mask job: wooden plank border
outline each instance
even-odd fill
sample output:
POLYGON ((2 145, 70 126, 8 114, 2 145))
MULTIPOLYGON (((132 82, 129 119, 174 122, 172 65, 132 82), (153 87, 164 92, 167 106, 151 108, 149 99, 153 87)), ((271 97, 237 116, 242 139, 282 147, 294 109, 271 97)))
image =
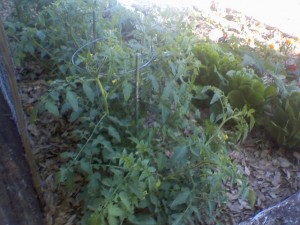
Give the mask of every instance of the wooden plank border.
POLYGON ((24 114, 22 105, 18 90, 12 58, 11 59, 6 33, 5 35, 4 25, 0 16, 0 52, 2 52, 3 56, 4 65, 7 72, 8 83, 11 90, 13 101, 16 111, 17 126, 18 124, 19 132, 24 149, 26 157, 31 173, 34 187, 37 193, 39 199, 42 204, 44 204, 42 191, 41 186, 41 180, 39 175, 37 169, 32 150, 32 146, 31 146, 24 114))

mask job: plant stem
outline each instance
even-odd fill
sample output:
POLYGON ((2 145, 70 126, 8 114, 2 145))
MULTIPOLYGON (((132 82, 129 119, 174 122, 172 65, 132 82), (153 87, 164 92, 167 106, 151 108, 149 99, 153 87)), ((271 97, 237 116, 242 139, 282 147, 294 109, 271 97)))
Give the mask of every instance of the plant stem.
POLYGON ((79 156, 85 148, 89 142, 92 138, 96 130, 102 121, 102 120, 109 114, 105 113, 98 122, 93 130, 91 134, 87 140, 84 145, 77 154, 73 160, 74 163, 76 160, 77 160, 79 156))
POLYGON ((139 64, 139 59, 140 55, 138 52, 136 55, 136 78, 135 76, 136 80, 136 97, 135 95, 136 99, 136 107, 135 111, 136 117, 136 132, 138 135, 138 129, 139 131, 138 127, 139 111, 139 81, 140 77, 139 64))
POLYGON ((98 76, 96 79, 96 81, 100 89, 102 96, 104 104, 105 110, 105 114, 109 115, 109 111, 107 99, 107 93, 104 89, 100 80, 98 76))

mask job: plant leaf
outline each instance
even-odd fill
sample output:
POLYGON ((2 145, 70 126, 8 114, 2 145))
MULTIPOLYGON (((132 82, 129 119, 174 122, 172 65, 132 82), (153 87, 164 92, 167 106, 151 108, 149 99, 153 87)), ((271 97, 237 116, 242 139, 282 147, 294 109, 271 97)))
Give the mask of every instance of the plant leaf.
POLYGON ((128 101, 133 91, 133 88, 132 84, 130 84, 126 79, 125 82, 124 80, 122 84, 123 92, 124 100, 127 101, 128 101))
POLYGON ((91 172, 91 165, 89 161, 86 159, 84 158, 80 160, 80 168, 85 172, 88 174, 91 172))
POLYGON ((125 192, 121 192, 119 195, 120 198, 122 203, 123 203, 127 210, 127 211, 131 211, 131 204, 127 194, 125 192))
POLYGON ((77 95, 73 92, 68 90, 66 95, 67 101, 71 104, 71 108, 72 107, 74 111, 78 111, 79 107, 78 104, 77 95))
POLYGON ((77 111, 73 111, 70 116, 70 122, 73 122, 78 119, 81 114, 82 110, 80 107, 77 111))
POLYGON ((172 158, 172 162, 175 164, 180 164, 182 167, 185 163, 186 165, 187 160, 188 148, 185 146, 178 146, 175 150, 174 154, 172 158))
POLYGON ((147 78, 149 78, 152 84, 152 89, 153 87, 154 92, 158 92, 159 90, 159 84, 155 76, 153 75, 151 75, 147 78))
POLYGON ((119 223, 117 218, 115 216, 109 215, 108 216, 108 224, 111 225, 118 225, 121 223, 119 223))
POLYGON ((125 213, 122 208, 119 207, 113 204, 109 204, 108 207, 108 215, 116 217, 121 217, 125 215, 125 213))
POLYGON ((165 87, 163 91, 162 96, 161 95, 162 100, 168 100, 168 99, 170 95, 172 90, 172 86, 171 82, 168 82, 165 87))
POLYGON ((94 93, 92 89, 87 81, 84 81, 83 84, 83 90, 85 94, 89 100, 89 101, 93 103, 94 101, 94 93))
POLYGON ((109 126, 108 130, 110 137, 111 135, 114 139, 115 138, 116 141, 119 142, 121 141, 121 138, 118 131, 113 127, 111 126, 109 126))
POLYGON ((129 217, 129 221, 134 224, 137 225, 142 225, 140 224, 147 225, 155 225, 157 224, 155 220, 151 216, 147 215, 132 215, 129 217))
POLYGON ((98 212, 96 212, 92 214, 89 219, 89 224, 92 225, 97 225, 101 224, 101 214, 98 212))
POLYGON ((251 189, 250 188, 248 195, 249 205, 250 203, 251 208, 254 208, 256 200, 256 196, 255 192, 251 189))
POLYGON ((186 190, 178 194, 176 198, 173 201, 170 206, 173 210, 176 206, 187 203, 189 197, 191 192, 190 190, 186 190))
POLYGON ((211 105, 218 101, 221 97, 221 94, 219 92, 215 92, 213 97, 212 98, 210 103, 211 105))
POLYGON ((49 101, 48 100, 45 104, 45 109, 49 112, 56 116, 59 116, 59 112, 58 108, 53 102, 49 101))

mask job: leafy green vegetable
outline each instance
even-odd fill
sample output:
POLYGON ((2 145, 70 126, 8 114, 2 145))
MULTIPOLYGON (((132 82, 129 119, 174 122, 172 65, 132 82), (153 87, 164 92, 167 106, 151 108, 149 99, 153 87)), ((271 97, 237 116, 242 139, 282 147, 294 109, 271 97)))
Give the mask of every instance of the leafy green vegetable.
POLYGON ((264 112, 264 108, 267 102, 267 100, 277 95, 277 89, 274 85, 266 86, 264 84, 260 78, 257 75, 246 70, 240 70, 242 71, 232 72, 228 75, 228 85, 226 88, 226 92, 228 93, 228 97, 232 106, 242 109, 246 105, 247 107, 255 110, 258 115, 264 112))
POLYGON ((296 149, 300 147, 300 115, 299 111, 300 103, 300 92, 291 92, 288 96, 281 99, 278 98, 271 101, 269 105, 269 111, 267 115, 264 120, 264 124, 265 128, 269 131, 269 135, 280 145, 281 145, 296 149))

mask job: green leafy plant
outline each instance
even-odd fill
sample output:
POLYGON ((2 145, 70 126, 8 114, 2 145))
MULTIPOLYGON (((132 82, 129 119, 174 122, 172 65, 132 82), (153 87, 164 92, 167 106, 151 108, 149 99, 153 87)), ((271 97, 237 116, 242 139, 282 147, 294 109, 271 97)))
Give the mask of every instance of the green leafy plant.
MULTIPOLYGON (((240 188, 241 193, 247 190, 247 184, 228 155, 225 128, 230 122, 234 121, 232 129, 237 136, 229 138, 243 141, 254 125, 253 110, 246 107, 240 109, 231 107, 227 96, 219 88, 194 84, 199 74, 199 67, 218 75, 218 67, 223 73, 240 67, 230 54, 217 53, 221 58, 210 52, 209 46, 204 47, 213 61, 216 56, 216 64, 206 61, 208 56, 195 56, 194 47, 197 42, 187 24, 186 12, 176 13, 153 8, 151 16, 140 16, 122 9, 107 19, 101 17, 96 25, 99 30, 100 38, 95 40, 92 30, 93 25, 90 21, 93 4, 85 4, 81 1, 65 1, 57 0, 39 14, 34 33, 42 30, 43 41, 38 37, 30 42, 34 47, 31 57, 38 55, 37 61, 56 74, 55 79, 49 81, 51 87, 48 93, 42 97, 38 107, 40 112, 46 111, 77 125, 72 133, 79 141, 76 147, 62 153, 61 157, 65 162, 57 175, 57 181, 65 191, 79 193, 83 203, 82 224, 101 224, 105 225, 126 224, 184 224, 215 223, 217 217, 226 205, 227 196, 224 185, 240 188), (220 112, 211 115, 209 119, 203 119, 199 110, 191 103, 196 94, 208 94, 212 94, 211 104, 220 103, 220 112), (129 17, 138 24, 130 39, 122 37, 122 22, 129 17)), ((94 9, 97 15, 102 15, 104 5, 98 5, 94 9)), ((29 39, 25 32, 23 37, 29 39)), ((36 112, 33 118, 39 116, 36 112)))
POLYGON ((216 87, 221 88, 226 82, 225 76, 228 71, 235 70, 239 70, 243 67, 239 58, 239 57, 234 56, 231 52, 226 49, 223 50, 220 46, 208 43, 202 43, 195 46, 193 51, 196 57, 201 63, 199 70, 199 75, 196 80, 196 85, 212 85, 216 87))
POLYGON ((233 106, 241 109, 246 105, 247 107, 255 110, 257 114, 261 114, 264 112, 264 108, 268 100, 273 97, 277 95, 277 86, 273 85, 266 86, 262 81, 253 71, 244 69, 239 71, 232 71, 227 74, 228 80, 228 87, 227 85, 226 90, 230 102, 233 106))
POLYGON ((269 105, 270 109, 264 121, 264 125, 266 129, 269 133, 272 138, 280 145, 286 146, 295 149, 300 146, 300 133, 299 129, 300 119, 299 109, 300 105, 300 92, 291 92, 288 96, 281 98, 277 98, 272 100, 269 105))

